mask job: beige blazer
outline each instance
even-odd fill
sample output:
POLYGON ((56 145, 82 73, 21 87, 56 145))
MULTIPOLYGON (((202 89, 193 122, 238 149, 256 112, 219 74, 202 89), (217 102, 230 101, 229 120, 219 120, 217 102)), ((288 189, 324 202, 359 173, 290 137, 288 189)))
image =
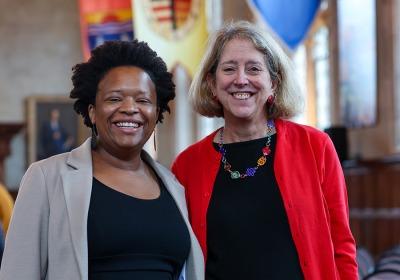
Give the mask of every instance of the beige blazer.
MULTIPOLYGON (((23 177, 19 191, 7 236, 0 274, 0 280, 88 280, 87 220, 92 184, 92 163, 90 143, 90 138, 84 144, 70 152, 58 155, 32 164, 23 177)), ((147 153, 143 152, 142 157, 144 161, 151 165, 161 179, 174 199, 189 229, 191 240, 191 249, 186 264, 186 270, 183 274, 187 280, 204 280, 204 259, 198 242, 189 224, 187 211, 183 188, 166 168, 153 160, 147 153)))

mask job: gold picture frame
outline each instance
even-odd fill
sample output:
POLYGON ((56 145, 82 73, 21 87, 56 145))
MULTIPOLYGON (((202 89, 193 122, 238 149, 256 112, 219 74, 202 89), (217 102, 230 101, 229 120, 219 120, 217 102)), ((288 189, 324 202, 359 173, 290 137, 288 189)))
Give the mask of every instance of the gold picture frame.
POLYGON ((68 97, 55 95, 51 96, 37 95, 26 98, 26 116, 27 138, 27 164, 28 166, 35 161, 46 158, 52 155, 69 151, 83 142, 89 135, 89 130, 84 125, 81 117, 74 111, 73 106, 74 101, 68 97), (58 124, 54 121, 57 117, 58 113, 58 124), (53 117, 53 123, 50 122, 53 117))

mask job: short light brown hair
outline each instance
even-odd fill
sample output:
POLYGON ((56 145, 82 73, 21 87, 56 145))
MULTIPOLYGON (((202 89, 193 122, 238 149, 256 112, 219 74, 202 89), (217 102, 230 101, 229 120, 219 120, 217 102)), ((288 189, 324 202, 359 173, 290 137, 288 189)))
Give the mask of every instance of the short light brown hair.
POLYGON ((275 101, 274 106, 271 111, 266 109, 267 118, 289 118, 294 116, 302 110, 303 105, 303 101, 295 74, 294 73, 290 59, 271 35, 263 32, 247 21, 239 21, 226 24, 213 34, 210 38, 204 55, 198 70, 193 79, 189 92, 189 99, 195 111, 204 116, 209 117, 223 117, 223 111, 220 103, 214 99, 210 88, 207 81, 207 77, 210 73, 215 79, 215 73, 222 53, 227 43, 233 39, 239 38, 248 40, 252 42, 257 50, 264 54, 267 68, 272 82, 274 86, 275 101))

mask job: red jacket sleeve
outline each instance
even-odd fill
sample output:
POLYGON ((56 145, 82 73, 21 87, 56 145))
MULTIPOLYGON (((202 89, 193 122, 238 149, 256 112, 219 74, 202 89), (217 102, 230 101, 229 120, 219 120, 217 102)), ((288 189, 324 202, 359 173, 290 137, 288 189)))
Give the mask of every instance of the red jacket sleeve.
POLYGON ((327 137, 325 143, 322 156, 321 172, 322 178, 322 188, 328 209, 329 213, 330 227, 334 249, 335 263, 341 280, 358 280, 358 273, 356 259, 356 253, 355 242, 349 227, 349 215, 348 200, 346 186, 342 168, 338 159, 337 154, 332 142, 329 137, 327 137))

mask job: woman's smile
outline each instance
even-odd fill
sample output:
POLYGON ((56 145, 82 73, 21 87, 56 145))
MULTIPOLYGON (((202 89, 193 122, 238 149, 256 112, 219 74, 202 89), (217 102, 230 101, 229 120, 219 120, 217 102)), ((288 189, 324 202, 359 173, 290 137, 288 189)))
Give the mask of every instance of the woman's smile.
POLYGON ((234 99, 241 100, 246 100, 253 96, 254 94, 255 93, 245 92, 233 92, 231 93, 230 93, 234 99))
POLYGON ((125 120, 123 121, 117 121, 113 122, 113 124, 117 129, 122 131, 123 132, 128 134, 135 133, 140 129, 143 128, 143 122, 135 120, 125 120))
POLYGON ((117 122, 116 125, 120 128, 137 128, 141 125, 139 123, 131 122, 117 122))

